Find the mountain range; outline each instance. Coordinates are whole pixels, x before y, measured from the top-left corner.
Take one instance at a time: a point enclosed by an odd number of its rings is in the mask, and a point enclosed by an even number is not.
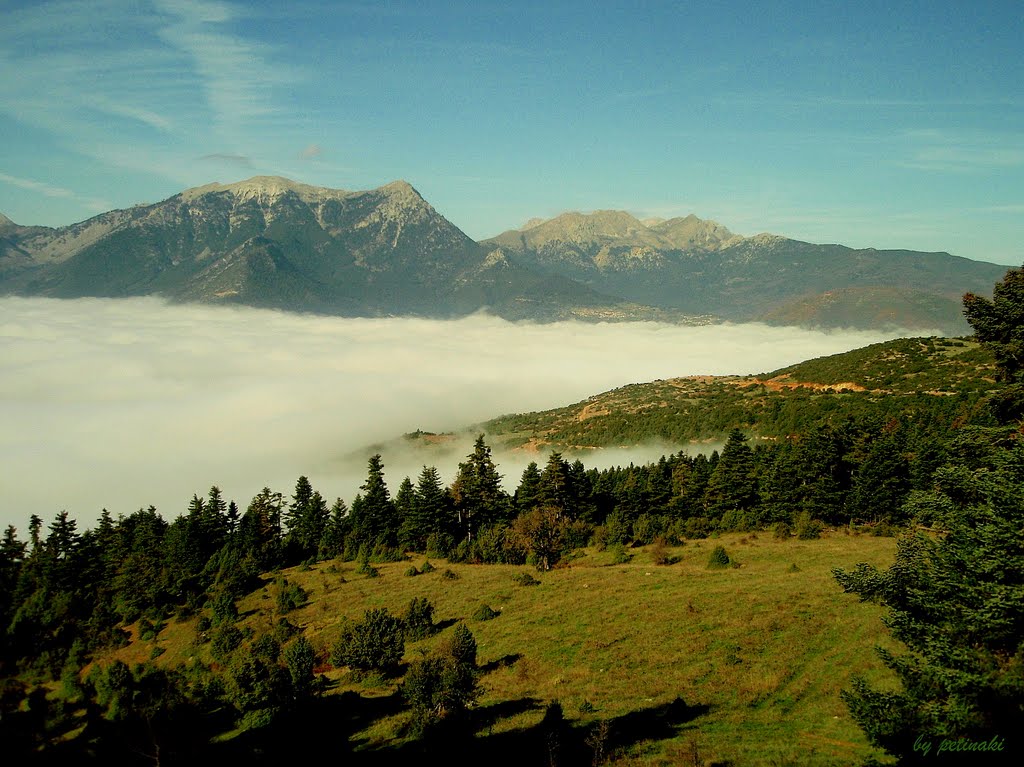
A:
[[[460,316],[483,309],[509,319],[665,320],[675,322],[752,321],[832,327],[935,329],[948,334],[969,332],[959,308],[963,292],[988,293],[1007,267],[936,253],[863,249],[806,243],[775,235],[738,236],[717,222],[692,217],[640,220],[626,212],[565,213],[476,243],[434,209],[410,184],[400,180],[366,192],[314,187],[277,177],[257,177],[233,184],[213,184],[187,190],[161,202],[107,212],[83,222],[60,228],[20,226],[0,214],[0,293],[61,297],[162,295],[172,300],[228,303],[351,316]]]

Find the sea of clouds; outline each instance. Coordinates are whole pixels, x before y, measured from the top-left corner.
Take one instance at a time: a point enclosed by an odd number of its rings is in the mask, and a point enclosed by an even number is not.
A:
[[[559,407],[625,384],[692,374],[743,374],[764,372],[806,359],[852,349],[899,334],[864,331],[822,332],[757,324],[686,327],[657,323],[512,323],[483,314],[452,321],[401,318],[350,319],[241,308],[172,305],[155,298],[70,300],[1,298],[0,315],[0,524],[17,526],[22,539],[29,514],[39,514],[47,523],[64,508],[88,528],[104,506],[116,516],[152,504],[169,520],[182,513],[193,493],[203,494],[215,483],[243,509],[263,485],[290,495],[297,477],[304,473],[329,501],[339,496],[350,502],[365,478],[370,447],[416,429],[437,432],[459,430],[501,414]],[[416,477],[424,463],[436,465],[448,482],[471,446],[469,436],[444,453],[384,447],[383,458],[392,493],[405,475]],[[659,447],[594,454],[588,467],[651,460],[666,451]],[[510,490],[529,460],[545,461],[546,455],[495,454]]]

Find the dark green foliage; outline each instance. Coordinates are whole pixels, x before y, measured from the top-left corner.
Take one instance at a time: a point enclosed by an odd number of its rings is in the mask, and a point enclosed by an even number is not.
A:
[[[238,620],[239,615],[233,594],[225,590],[216,593],[211,600],[211,605],[214,623],[219,624]]]
[[[406,637],[413,641],[423,639],[434,633],[435,628],[433,620],[434,614],[434,607],[426,597],[418,597],[411,600],[406,609],[403,620]]]
[[[739,429],[733,429],[721,454],[721,459],[711,476],[705,494],[705,505],[711,513],[717,516],[734,515],[737,521],[726,526],[732,529],[747,529],[748,523],[741,514],[752,511],[757,501],[757,483],[752,449],[747,445],[747,438]]]
[[[284,652],[284,659],[290,678],[293,695],[300,700],[310,696],[314,689],[314,670],[316,659],[315,652],[312,646],[304,636],[300,636],[296,641],[287,646]]]
[[[459,535],[472,539],[478,530],[483,527],[507,521],[512,508],[511,501],[501,487],[501,477],[493,461],[490,448],[485,444],[483,433],[476,438],[473,451],[459,467],[458,473],[451,488],[451,492],[460,527]]]
[[[794,531],[798,539],[803,540],[811,540],[820,538],[824,525],[818,520],[812,519],[809,512],[804,511],[799,513],[794,521]]]
[[[459,575],[455,572],[447,567],[446,569],[441,572],[441,577],[446,580],[459,580]]]
[[[405,576],[410,577],[414,577],[421,574],[414,565],[410,565],[405,572]]]
[[[497,617],[501,614],[494,610],[488,604],[480,604],[474,611],[471,617],[476,621],[488,621]]]
[[[276,601],[277,613],[284,614],[300,607],[306,603],[308,596],[304,589],[299,585],[295,583],[290,583],[287,579],[279,578],[276,584],[277,594]]]
[[[360,542],[371,547],[380,544],[392,546],[398,542],[399,519],[384,478],[382,458],[378,453],[369,459],[367,480],[361,487],[362,492],[353,502],[351,514],[353,533]]]
[[[958,462],[936,472],[935,509],[943,509],[933,523],[944,531],[940,535],[906,534],[898,540],[896,563],[883,572],[862,563],[853,572],[834,571],[842,589],[890,608],[886,622],[895,638],[907,647],[902,654],[880,651],[881,658],[903,683],[900,691],[876,690],[860,679],[842,695],[853,715],[873,743],[909,764],[923,763],[914,743],[963,738],[979,743],[997,737],[1006,741],[1004,751],[984,754],[985,764],[1017,764],[1024,755],[1019,735],[1024,712],[1024,568],[1024,544],[1021,537],[1021,521],[1024,517],[1024,453],[1013,429],[965,429],[950,447]]]
[[[777,540],[787,540],[792,536],[792,531],[789,525],[785,522],[780,521],[775,523],[772,527],[774,538]]]
[[[367,610],[361,621],[346,620],[343,624],[339,640],[332,650],[331,661],[335,666],[346,666],[357,671],[376,671],[388,673],[394,671],[400,662],[404,651],[404,631],[402,621],[392,616],[384,609]]]
[[[541,582],[535,578],[528,572],[524,572],[513,576],[513,581],[521,586],[533,586],[537,585]]]
[[[608,551],[611,553],[613,564],[625,564],[632,560],[632,554],[630,554],[624,544],[618,542],[609,547]]]
[[[452,645],[442,645],[434,656],[415,661],[410,667],[401,688],[401,693],[412,709],[413,716],[412,723],[414,734],[424,736],[433,728],[444,722],[459,718],[478,697],[478,676],[475,666],[475,641],[470,633],[469,637],[474,649],[472,660],[467,654],[454,651]]]
[[[477,644],[475,638],[464,624],[460,623],[455,626],[453,631],[440,646],[442,653],[458,663],[476,667]]]
[[[436,569],[427,559],[420,568],[420,572],[425,574],[432,572]]]
[[[713,550],[708,560],[707,565],[707,569],[721,569],[731,566],[732,562],[723,546],[718,545]]]
[[[240,629],[232,623],[226,623],[219,626],[215,629],[211,638],[211,653],[214,659],[222,662],[226,660],[231,654],[243,642],[243,635]]]

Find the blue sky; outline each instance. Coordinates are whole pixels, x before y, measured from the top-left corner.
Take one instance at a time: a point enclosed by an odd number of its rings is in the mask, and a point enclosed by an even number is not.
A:
[[[160,200],[190,186],[273,173],[316,185],[363,190],[403,177],[467,234],[479,239],[564,210],[624,209],[643,216],[699,215],[748,235],[766,230],[816,242],[947,251],[966,257],[1019,265],[1024,261],[1024,8],[1020,2],[603,3],[553,2],[232,3],[201,0],[91,0],[0,4],[0,212],[23,224],[66,225],[107,209]]]

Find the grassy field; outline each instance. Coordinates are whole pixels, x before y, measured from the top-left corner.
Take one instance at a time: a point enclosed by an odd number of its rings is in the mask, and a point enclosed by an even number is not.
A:
[[[516,735],[536,731],[550,702],[560,701],[568,725],[617,764],[854,765],[873,753],[837,694],[856,673],[884,685],[889,678],[872,648],[891,645],[878,608],[843,594],[831,576],[831,567],[851,568],[860,561],[885,566],[892,561],[895,541],[838,531],[814,541],[775,540],[768,534],[730,534],[672,549],[676,563],[657,567],[646,549],[634,549],[629,563],[612,565],[610,552],[587,551],[564,567],[536,576],[541,583],[526,588],[513,579],[526,567],[433,564],[438,570],[412,577],[406,575],[410,562],[379,565],[379,579],[357,574],[355,563],[331,562],[281,573],[311,593],[307,605],[288,614],[316,647],[326,649],[337,640],[339,620],[379,606],[401,614],[412,597],[427,596],[436,607],[436,620],[445,627],[438,635],[406,646],[406,662],[418,658],[463,620],[477,639],[482,668],[477,740],[503,750],[516,749]],[[332,685],[326,699],[357,701],[363,714],[336,722],[337,735],[347,736],[351,756],[376,763],[406,746],[407,714],[395,693],[400,679],[353,680],[345,671],[328,670]],[[194,620],[170,624],[156,640],[164,650],[159,663],[178,663],[209,650],[194,643]],[[242,625],[258,633],[277,620],[274,582],[241,600]],[[705,567],[711,550],[720,543],[740,566],[716,571]],[[154,643],[140,641],[118,652],[125,661],[147,661]],[[485,623],[470,618],[483,602],[501,613]],[[606,737],[593,735],[602,721],[608,724]],[[459,576],[455,581],[441,577],[446,567]],[[524,757],[518,764],[547,763]],[[419,567],[424,556],[409,560]]]

